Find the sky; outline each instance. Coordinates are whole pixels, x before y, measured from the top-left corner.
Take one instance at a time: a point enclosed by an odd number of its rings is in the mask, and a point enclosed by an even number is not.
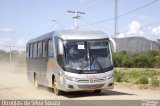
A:
[[[69,11],[80,11],[86,13],[79,16],[81,16],[77,23],[78,23],[79,28],[88,29],[96,29],[104,31],[108,36],[113,37],[114,35],[114,18],[115,0],[0,0],[0,49],[9,50],[8,46],[12,45],[14,49],[20,51],[24,51],[26,42],[29,40],[44,34],[55,30],[64,28],[65,29],[69,29],[74,28],[74,22],[72,18],[74,14],[66,12]],[[138,36],[139,37],[144,37],[148,39],[156,41],[156,39],[160,39],[160,0],[118,0],[118,33],[117,37],[121,38],[126,37]],[[57,20],[55,22],[51,20]]]

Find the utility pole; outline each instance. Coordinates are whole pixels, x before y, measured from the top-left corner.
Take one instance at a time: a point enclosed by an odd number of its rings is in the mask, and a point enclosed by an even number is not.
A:
[[[151,52],[153,49],[153,45],[151,40],[151,50],[150,48]]]
[[[118,0],[115,0],[115,15],[114,20],[115,18],[114,29],[114,33],[115,43],[116,41],[116,37],[118,33]]]
[[[157,50],[160,51],[160,39],[157,39],[156,43],[157,41]]]
[[[62,25],[57,21],[55,20],[51,20],[53,21],[59,25],[62,29],[64,29]]]
[[[77,28],[78,28],[77,21],[79,18],[80,20],[80,14],[86,14],[84,12],[74,11],[68,11],[68,13],[72,13],[76,14],[72,17],[74,20],[74,27]]]
[[[10,65],[12,62],[12,52],[11,54],[12,50],[12,47],[16,47],[14,46],[13,46],[9,45],[11,46],[7,46],[5,47],[9,47],[10,51]]]

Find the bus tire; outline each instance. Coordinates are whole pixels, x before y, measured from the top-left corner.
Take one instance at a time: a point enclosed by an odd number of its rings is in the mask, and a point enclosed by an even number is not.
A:
[[[37,88],[39,88],[39,85],[37,81],[37,75],[35,73],[34,78],[34,86]]]
[[[101,90],[94,90],[95,95],[96,94],[100,94],[101,92]]]
[[[54,92],[57,96],[61,95],[61,93],[62,91],[58,89],[56,79],[54,77],[54,81],[53,86]]]

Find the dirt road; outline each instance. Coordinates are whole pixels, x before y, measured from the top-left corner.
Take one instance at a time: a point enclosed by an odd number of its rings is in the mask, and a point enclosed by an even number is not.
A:
[[[153,100],[160,100],[160,90],[152,90],[146,89],[148,90],[142,89],[143,90],[133,88],[125,87],[117,85],[115,85],[115,87],[112,91],[106,90],[102,91],[102,93],[96,95],[92,93],[94,92],[85,91],[87,92],[80,92],[64,93],[64,94],[60,96],[56,96],[52,91],[52,90],[46,87],[40,87],[40,89],[36,89],[31,83],[29,83],[26,77],[26,74],[24,73],[5,72],[0,71],[0,100],[14,100],[16,99],[21,100],[25,99],[30,100],[40,99],[55,100],[142,100],[146,99]]]

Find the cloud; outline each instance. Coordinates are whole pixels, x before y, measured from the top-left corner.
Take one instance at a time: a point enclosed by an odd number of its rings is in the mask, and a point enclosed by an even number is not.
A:
[[[126,36],[130,37],[135,36],[143,36],[144,34],[144,32],[140,30],[131,30],[133,31],[128,31],[126,34]]]
[[[9,45],[15,46],[11,49],[19,51],[25,51],[26,47],[27,40],[25,38],[21,37],[16,41],[13,41],[13,39],[7,38],[0,38],[0,49],[7,51],[9,51],[9,48],[6,46],[11,46]]]
[[[129,26],[129,30],[126,35],[129,36],[143,36],[144,32],[140,30],[141,26],[140,22],[136,21],[132,21]]]
[[[141,23],[138,21],[133,21],[129,24],[129,28],[128,31],[124,33],[121,33],[116,37],[121,38],[127,37],[138,36],[144,36],[144,32],[140,29],[141,27]]]
[[[136,21],[132,21],[129,26],[129,30],[138,30],[141,26],[140,22]]]
[[[10,42],[12,40],[9,38],[0,38],[0,42],[6,43],[4,42]]]
[[[125,34],[124,33],[120,33],[120,35],[119,33],[117,37],[120,38],[124,38],[125,36]]]
[[[0,28],[0,32],[13,32],[13,30],[9,28]]]
[[[27,40],[22,37],[20,39],[19,38],[15,44],[15,46],[16,50],[21,51],[25,51],[26,47]]]
[[[160,35],[160,26],[158,26],[151,29],[152,34],[156,35]]]
[[[142,28],[141,26],[142,26],[140,22],[138,21],[132,21],[128,26],[128,31],[120,33],[117,35],[117,38],[132,37],[143,37],[148,39],[151,40],[156,41],[154,40],[160,39],[160,25],[155,27],[154,25],[154,27],[150,26],[147,26],[144,30],[144,26],[142,30]]]

